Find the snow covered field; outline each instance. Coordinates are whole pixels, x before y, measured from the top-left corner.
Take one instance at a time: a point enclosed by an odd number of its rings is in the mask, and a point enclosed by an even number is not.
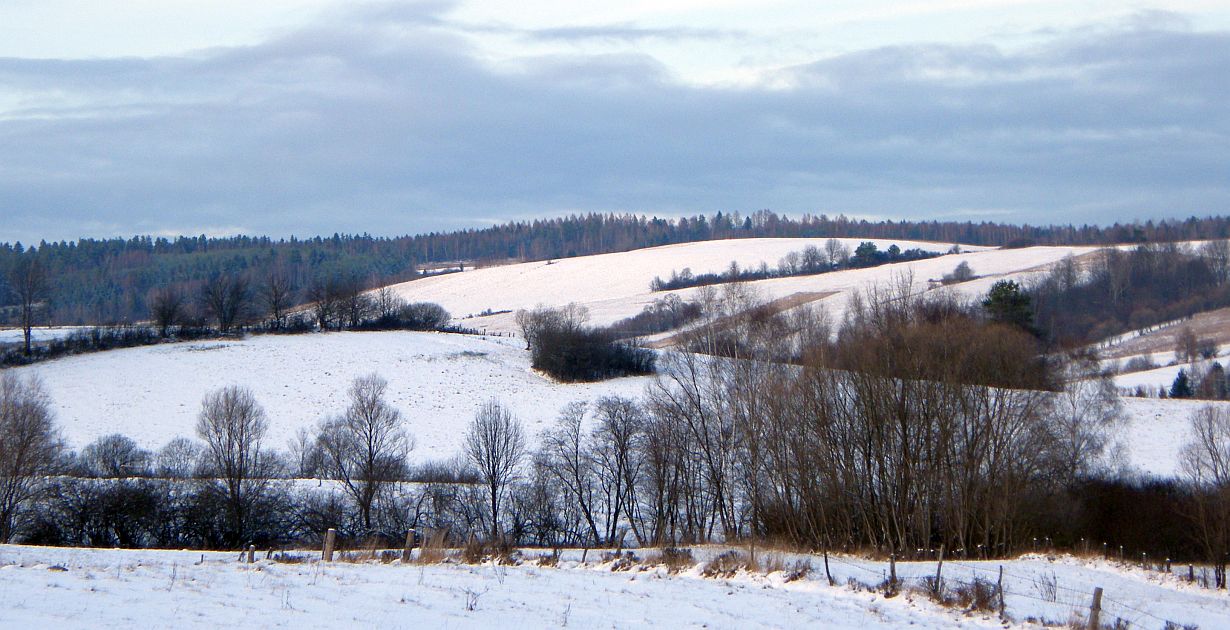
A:
[[[34,327],[31,331],[32,341],[39,342],[66,337],[78,330],[82,330],[85,328],[79,327],[65,326],[67,327]],[[24,343],[24,331],[19,328],[0,328],[0,345]]]
[[[604,325],[635,314],[652,301],[669,293],[648,290],[653,277],[668,278],[671,272],[689,268],[695,274],[724,271],[733,259],[743,268],[755,268],[762,262],[774,268],[781,257],[812,244],[822,249],[827,239],[737,239],[680,244],[618,253],[490,267],[393,285],[397,293],[408,300],[438,302],[459,319],[488,310],[497,311],[578,303],[589,307],[592,323]],[[938,279],[966,260],[983,279],[968,283],[970,291],[984,292],[994,280],[1007,274],[1021,274],[1064,258],[1093,251],[1087,247],[1044,247],[1004,250],[962,245],[964,253],[909,263],[903,263],[810,276],[764,280],[749,283],[771,300],[803,292],[838,292],[823,303],[838,315],[844,307],[846,292],[889,281],[901,273],[912,272],[917,290],[926,290],[929,279]],[[873,240],[882,251],[894,243],[903,249],[915,248],[946,253],[953,244],[876,239],[838,239],[852,250],[863,240]],[[515,332],[512,313],[465,319],[462,324],[492,331]],[[670,292],[689,300],[698,290],[694,288]]]
[[[1173,575],[1069,557],[1030,556],[1005,562],[945,562],[943,575],[950,585],[977,577],[994,582],[1003,565],[1006,613],[1012,622],[1004,624],[992,613],[945,609],[908,590],[894,598],[845,585],[849,577],[869,585],[881,582],[885,575],[885,563],[837,556],[829,562],[836,586],[826,584],[822,558],[807,557],[813,569],[804,579],[787,583],[784,573],[740,574],[718,579],[701,577],[696,567],[671,576],[662,567],[613,573],[609,564],[579,564],[579,552],[567,552],[558,567],[433,564],[429,565],[322,563],[281,564],[263,560],[251,565],[238,563],[234,553],[48,548],[0,545],[0,627],[112,628],[151,627],[182,628],[253,627],[329,628],[342,627],[419,628],[661,627],[758,628],[820,627],[837,629],[1038,627],[1030,619],[1064,623],[1087,610],[1093,586],[1105,588],[1103,621],[1127,620],[1132,628],[1163,628],[1166,619],[1207,629],[1222,627],[1230,615],[1230,601],[1222,594],[1186,584]],[[908,589],[935,572],[935,562],[898,563],[898,572]],[[698,548],[697,561],[718,552]],[[790,565],[801,557],[783,556]]]
[[[640,396],[649,378],[627,378],[592,384],[557,384],[531,371],[528,354],[519,340],[448,334],[403,332],[347,332],[288,336],[254,336],[242,340],[175,343],[74,356],[16,369],[20,373],[36,373],[43,379],[51,395],[56,416],[70,445],[78,449],[103,434],[123,432],[145,448],[157,449],[176,436],[192,437],[201,399],[207,391],[233,384],[249,386],[269,416],[268,446],[283,449],[299,428],[309,428],[326,415],[342,412],[346,404],[346,390],[354,377],[376,371],[389,382],[388,400],[401,411],[418,445],[410,456],[415,462],[458,454],[464,429],[481,403],[495,396],[512,410],[533,434],[553,420],[564,405],[573,400],[594,400],[606,395]]]
[[[176,436],[192,437],[200,402],[207,391],[230,384],[248,385],[269,414],[270,428],[267,445],[283,449],[299,428],[310,429],[319,419],[344,409],[347,388],[353,377],[375,371],[389,381],[389,400],[401,411],[417,444],[410,457],[415,461],[445,458],[460,452],[462,432],[479,405],[494,395],[523,420],[532,435],[551,422],[566,403],[575,400],[595,400],[605,395],[641,396],[652,377],[627,378],[592,384],[558,384],[530,370],[528,355],[518,339],[414,332],[347,332],[288,336],[256,336],[241,340],[176,343],[74,356],[13,370],[40,375],[50,392],[57,419],[71,447],[80,448],[100,436],[120,431],[147,449],[157,449]],[[1178,473],[1177,455],[1187,435],[1188,416],[1205,402],[1196,401],[1123,398],[1125,419],[1119,439],[1125,446],[1126,463],[1139,473],[1166,476]]]

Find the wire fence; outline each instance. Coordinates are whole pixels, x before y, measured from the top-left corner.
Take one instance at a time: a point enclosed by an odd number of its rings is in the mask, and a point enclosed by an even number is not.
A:
[[[1062,614],[1067,619],[1051,619],[1062,623],[1089,619],[1095,601],[1094,590],[1100,587],[1091,581],[1076,579],[1080,587],[1060,583],[1055,572],[1029,574],[1007,569],[1002,565],[988,566],[953,560],[937,561],[936,571],[926,575],[919,575],[920,563],[916,560],[898,567],[894,561],[858,561],[836,556],[827,556],[825,561],[854,570],[846,572],[875,577],[877,582],[866,587],[927,591],[937,595],[958,590],[989,589],[993,603],[1001,614],[1012,612],[1004,600],[1017,599],[1042,603],[1051,614]],[[1129,603],[1103,594],[1097,607],[1101,624],[1114,628],[1182,628],[1191,626],[1151,611],[1138,602]],[[943,570],[950,567],[960,568],[967,572],[967,577],[944,575]],[[911,574],[900,574],[898,568]],[[1033,585],[1033,592],[1027,587]]]

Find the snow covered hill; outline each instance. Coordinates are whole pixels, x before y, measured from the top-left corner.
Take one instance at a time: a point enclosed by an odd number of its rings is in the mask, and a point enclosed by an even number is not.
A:
[[[571,400],[593,400],[606,395],[640,396],[648,378],[625,378],[594,384],[557,384],[531,371],[527,354],[517,340],[450,334],[401,332],[347,332],[288,336],[254,336],[242,340],[168,344],[74,356],[14,370],[23,373],[37,373],[51,394],[57,418],[70,445],[79,448],[101,435],[117,432],[126,434],[145,448],[155,449],[177,436],[192,437],[201,399],[207,391],[234,383],[250,387],[270,418],[269,446],[282,449],[299,428],[309,428],[326,415],[342,412],[346,404],[346,390],[354,376],[377,372],[389,382],[388,399],[402,412],[418,445],[410,456],[415,462],[459,454],[462,434],[480,404],[493,397],[506,404],[533,434],[556,417],[561,407]]]
[[[494,331],[513,332],[515,327],[511,311],[473,318],[484,311],[509,311],[541,305],[556,306],[574,302],[588,306],[593,324],[605,325],[637,313],[645,306],[668,292],[651,293],[649,286],[655,276],[664,278],[687,267],[695,274],[724,271],[734,259],[742,269],[758,267],[762,262],[773,268],[785,254],[812,245],[822,248],[828,239],[741,239],[688,243],[609,254],[482,268],[393,285],[398,294],[409,300],[440,303],[467,326]],[[1035,273],[1068,256],[1079,256],[1095,250],[1091,247],[1036,247],[1004,250],[962,245],[963,253],[919,261],[805,276],[749,282],[769,300],[804,293],[832,294],[820,301],[834,315],[840,317],[850,293],[875,284],[883,284],[905,274],[912,274],[914,290],[923,291],[934,287],[928,280],[938,280],[965,260],[980,278],[957,285],[953,289],[972,295],[985,293],[993,282],[1004,277],[1021,278]],[[871,239],[882,251],[894,243],[903,249],[917,248],[945,253],[953,244]],[[698,288],[671,291],[686,299],[692,298]],[[863,239],[838,239],[853,251]]]

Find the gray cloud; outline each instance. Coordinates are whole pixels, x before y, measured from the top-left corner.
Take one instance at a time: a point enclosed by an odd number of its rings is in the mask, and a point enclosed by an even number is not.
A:
[[[277,235],[352,232],[395,234],[473,226],[477,221],[578,211],[705,212],[770,208],[787,213],[822,212],[913,218],[939,217],[1041,222],[1092,222],[1226,212],[1230,198],[1230,117],[1222,87],[1230,53],[1230,33],[1196,33],[1165,21],[1055,36],[1042,46],[1015,53],[988,46],[907,46],[864,51],[781,71],[790,88],[703,88],[680,85],[652,58],[637,55],[557,56],[522,60],[515,70],[489,68],[462,39],[442,28],[442,5],[407,11],[354,15],[251,47],[207,51],[181,58],[74,61],[0,59],[0,103],[17,103],[0,112],[0,241],[119,234],[241,230]]]

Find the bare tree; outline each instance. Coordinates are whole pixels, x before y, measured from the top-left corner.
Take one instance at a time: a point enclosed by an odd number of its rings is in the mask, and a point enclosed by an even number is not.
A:
[[[265,413],[249,389],[237,386],[229,386],[208,393],[203,400],[196,427],[197,435],[205,442],[207,460],[212,467],[212,473],[224,496],[230,530],[226,536],[233,545],[243,543],[249,534],[252,511],[266,492],[273,462],[261,448],[268,426]]]
[[[384,490],[392,483],[404,477],[406,473],[406,458],[412,446],[411,439],[404,429],[401,414],[384,399],[388,382],[374,373],[354,379],[348,393],[350,404],[342,415],[326,420],[321,424],[317,441],[324,471],[342,483],[357,505],[364,528],[370,532],[373,526],[373,506]]]
[[[850,255],[849,248],[835,238],[830,238],[825,243],[825,254],[830,267],[835,267],[846,262]]]
[[[515,320],[526,342],[526,349],[531,349],[537,341],[539,333],[545,330],[552,330],[571,333],[583,329],[589,317],[588,309],[582,305],[574,303],[570,303],[562,307],[552,308],[540,305],[531,310],[519,310],[515,315]]]
[[[1218,588],[1226,587],[1226,558],[1230,551],[1230,410],[1223,406],[1206,405],[1192,414],[1190,421],[1190,439],[1181,452],[1181,466],[1195,488],[1195,512],[1192,516],[1200,543],[1204,546],[1207,559],[1214,564]]]
[[[391,321],[397,317],[402,309],[405,305],[405,301],[389,285],[384,285],[375,291],[372,298],[372,304],[378,318],[386,322]]]
[[[308,288],[307,299],[312,302],[312,307],[320,330],[324,331],[336,323],[340,327],[341,318],[339,314],[340,304],[337,283],[333,278],[317,277]]]
[[[642,459],[638,451],[639,442],[646,423],[643,410],[635,401],[627,398],[612,396],[600,399],[596,406],[596,418],[598,422],[593,433],[593,454],[600,492],[604,504],[607,523],[604,540],[613,544],[619,544],[619,528],[622,519],[627,518],[639,543],[644,543],[633,512],[636,507],[636,481],[640,474]]]
[[[1177,334],[1175,344],[1176,359],[1182,363],[1190,363],[1196,361],[1199,357],[1199,349],[1200,341],[1190,326],[1184,325]]]
[[[186,304],[183,296],[179,289],[170,285],[155,288],[148,299],[149,310],[161,337],[167,337],[170,328],[180,321],[186,308]]]
[[[55,427],[48,396],[40,381],[34,378],[22,378],[11,372],[0,373],[0,543],[8,543],[20,528],[27,507],[47,489],[46,477],[54,472],[63,451],[63,446]]]
[[[250,304],[251,296],[247,277],[241,274],[216,274],[202,285],[201,302],[207,314],[214,318],[221,332],[226,333],[234,326],[243,321]]]
[[[289,448],[290,461],[292,473],[299,478],[314,478],[319,476],[323,470],[323,454],[317,442],[317,438],[309,433],[307,429],[301,427],[290,441]]]
[[[1096,472],[1105,466],[1107,450],[1112,431],[1120,417],[1122,407],[1113,380],[1109,374],[1099,373],[1096,360],[1077,360],[1070,365],[1066,386],[1054,396],[1050,412],[1050,423],[1054,436],[1052,443],[1054,459],[1051,463],[1061,482],[1071,484]]]
[[[287,312],[294,303],[295,288],[287,274],[282,269],[274,269],[269,274],[262,288],[262,297],[274,329],[281,329],[285,322]]]
[[[372,299],[365,293],[366,285],[356,274],[339,278],[336,284],[339,310],[340,317],[346,325],[352,328],[359,326],[372,311]]]
[[[33,254],[28,253],[15,261],[9,272],[9,281],[10,289],[18,303],[20,323],[24,338],[24,352],[28,357],[32,352],[32,329],[40,313],[44,309],[48,291],[48,280],[45,268]]]
[[[80,454],[82,462],[90,474],[106,478],[120,478],[147,475],[152,457],[149,452],[142,449],[130,438],[121,434],[111,434],[99,438],[85,447]]]
[[[497,401],[493,399],[482,405],[468,428],[465,438],[465,452],[471,463],[476,467],[487,490],[491,515],[491,538],[493,542],[501,538],[499,525],[501,503],[509,486],[518,476],[520,464],[525,454],[525,439],[522,424],[504,407]]]
[[[173,439],[160,449],[156,456],[156,474],[160,477],[172,479],[187,479],[195,476],[204,453],[200,444],[186,437],[178,437]]]
[[[1223,239],[1207,241],[1199,251],[1220,283],[1230,282],[1230,241]]]
[[[587,406],[585,402],[576,401],[565,406],[553,427],[544,432],[541,438],[540,459],[545,465],[540,469],[546,474],[554,478],[570,500],[575,503],[588,530],[591,544],[599,544],[602,536],[597,525],[595,510],[595,482],[592,458],[583,427]]]

